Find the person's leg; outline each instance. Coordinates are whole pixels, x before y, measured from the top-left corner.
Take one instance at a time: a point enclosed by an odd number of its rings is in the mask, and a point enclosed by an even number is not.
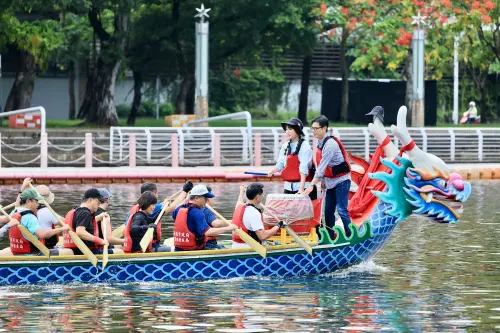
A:
[[[171,248],[169,246],[165,245],[160,245],[158,246],[153,248],[152,251],[153,252],[171,252]]]
[[[325,202],[325,208],[324,213],[325,211],[325,220],[328,232],[332,240],[334,239],[335,235],[334,231],[332,230],[335,225],[335,213],[336,193],[335,188],[331,189],[327,189],[326,191]]]
[[[111,249],[108,249],[108,254],[124,254],[124,253],[123,249],[119,248],[115,248],[115,247]]]
[[[351,232],[348,225],[352,222],[348,213],[348,196],[351,180],[345,180],[337,185],[335,188],[336,192],[336,203],[339,215],[343,223],[346,236],[350,238]]]
[[[8,248],[6,248],[0,251],[0,256],[13,256],[13,254],[9,246]]]
[[[50,249],[50,255],[53,256],[59,256],[72,255],[74,254],[72,250],[67,248],[53,248],[55,249]]]
[[[285,189],[284,190],[284,194],[295,194],[299,191],[292,191]]]

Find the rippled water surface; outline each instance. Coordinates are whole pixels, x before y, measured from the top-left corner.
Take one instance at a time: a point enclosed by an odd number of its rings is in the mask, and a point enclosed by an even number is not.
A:
[[[438,225],[413,217],[401,224],[383,249],[375,256],[374,260],[330,275],[287,279],[253,278],[197,282],[109,284],[78,284],[0,287],[0,331],[17,332],[86,332],[97,331],[120,332],[362,332],[500,332],[500,195],[497,181],[473,182],[473,195],[466,204],[461,222],[455,225]],[[119,225],[125,218],[129,208],[140,193],[139,186],[130,184],[107,184],[113,194],[110,212],[115,226]],[[56,196],[55,208],[61,215],[77,204],[86,186],[50,185]],[[214,206],[228,218],[232,216],[239,185],[217,183],[212,186],[217,196]],[[0,203],[6,205],[13,201],[19,186],[3,186],[0,192]],[[175,191],[180,184],[159,184],[160,199]],[[280,184],[265,183],[267,193],[280,192]],[[170,223],[165,228],[169,236],[173,230]],[[0,245],[7,245],[4,239]]]

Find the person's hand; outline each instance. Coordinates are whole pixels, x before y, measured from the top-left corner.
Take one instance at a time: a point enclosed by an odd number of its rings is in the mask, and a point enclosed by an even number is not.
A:
[[[153,223],[152,223],[148,225],[148,228],[156,228],[156,225]]]
[[[189,193],[192,189],[194,186],[192,182],[188,180],[184,185],[182,189],[182,191],[187,192],[185,193]]]
[[[274,174],[274,170],[272,170],[268,172],[268,177],[272,177]]]
[[[304,190],[305,189],[301,187],[301,189],[300,187],[297,193],[299,194],[303,194]]]
[[[286,227],[287,226],[289,225],[283,221],[279,221],[277,224],[277,226],[281,229]]]
[[[299,194],[308,195],[312,192],[313,188],[313,185],[310,186]]]
[[[10,219],[9,223],[8,221],[9,228],[15,226],[19,225],[20,224],[18,220],[14,219]]]
[[[69,231],[71,229],[69,225],[67,224],[65,224],[61,227],[62,231]]]
[[[242,184],[241,186],[240,184],[240,193],[244,193],[246,190],[246,185]]]
[[[230,224],[228,227],[227,225],[228,231],[233,231],[239,228],[235,225],[233,224]]]
[[[25,178],[23,181],[21,189],[21,192],[25,190],[25,189],[29,187],[29,186],[32,182],[33,181],[32,179],[28,177],[29,178]]]
[[[102,245],[104,246],[108,245],[106,246],[109,246],[109,241],[107,239],[103,239]]]

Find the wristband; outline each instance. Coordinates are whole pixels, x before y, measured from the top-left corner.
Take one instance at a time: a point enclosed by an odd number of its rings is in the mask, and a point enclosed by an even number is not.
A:
[[[103,243],[103,239],[102,241],[99,237],[95,236],[93,238],[93,242],[98,245],[102,245]]]

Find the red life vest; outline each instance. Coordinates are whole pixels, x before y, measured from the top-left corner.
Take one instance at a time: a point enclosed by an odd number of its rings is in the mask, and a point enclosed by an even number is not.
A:
[[[189,210],[193,207],[189,206],[182,206],[179,210],[175,219],[174,226],[174,246],[179,249],[187,251],[194,250],[200,250],[204,248],[208,238],[204,236],[198,237],[192,232],[188,229],[188,216]]]
[[[131,236],[131,227],[133,218],[135,214],[139,212],[139,206],[135,204],[132,208],[129,213],[129,218],[124,229],[124,243],[123,250],[127,253],[131,253],[133,248],[133,240]],[[151,252],[153,243],[159,242],[161,237],[161,220],[157,222],[156,230],[156,234],[151,241],[146,250],[146,252]],[[141,251],[135,251],[138,252],[143,252]]]
[[[345,175],[349,173],[351,169],[350,163],[349,162],[348,155],[342,143],[339,139],[334,136],[326,137],[321,148],[316,147],[315,152],[316,159],[315,164],[316,170],[322,159],[322,151],[324,146],[329,139],[332,138],[337,142],[344,158],[344,162],[334,166],[327,166],[327,167],[324,173],[324,177],[329,178],[337,178]]]
[[[241,204],[237,206],[235,211],[233,215],[232,222],[234,224],[238,227],[242,229],[245,233],[249,234],[253,239],[260,243],[262,243],[261,241],[255,232],[256,231],[249,231],[246,227],[243,222],[243,217],[245,210],[248,206],[252,206],[258,210],[254,205],[250,204],[246,203],[248,204]],[[234,242],[241,243],[246,243],[235,233],[232,234],[232,239]],[[261,219],[263,223],[263,217],[261,213]]]
[[[73,225],[74,215],[74,214],[76,210],[82,208],[80,207],[75,208],[69,211],[66,215],[64,221],[65,224],[69,225],[72,231],[76,233],[76,231]],[[66,248],[75,249],[79,247],[73,242],[69,233],[69,231],[63,231],[64,248]],[[96,221],[94,216],[92,216],[92,221],[94,228],[94,232],[93,236],[98,237],[99,237],[99,231],[97,221]],[[92,250],[95,249],[99,249],[103,246],[99,246],[94,243],[93,245],[87,247]]]
[[[45,245],[50,249],[55,247],[59,241],[59,235],[57,234],[45,240]],[[38,209],[39,210],[43,208],[46,208],[46,206],[42,204],[39,204]],[[52,225],[52,229],[55,229],[55,225],[53,223]]]
[[[26,239],[25,239],[20,230],[18,226],[14,226],[9,229],[9,234],[10,246],[11,252],[15,255],[31,254],[40,252],[39,249]],[[29,214],[37,215],[30,210],[25,211],[21,212],[16,211],[12,216],[12,218],[17,220],[21,223],[22,216]],[[45,245],[45,240],[40,238],[41,243]]]
[[[291,182],[300,182],[301,178],[300,169],[300,162],[298,156],[301,146],[304,141],[304,138],[298,141],[296,149],[294,153],[291,152],[291,141],[288,142],[288,146],[285,151],[285,155],[287,155],[284,169],[281,172],[281,176],[284,181]],[[306,181],[311,181],[312,179],[310,171],[306,178]]]

